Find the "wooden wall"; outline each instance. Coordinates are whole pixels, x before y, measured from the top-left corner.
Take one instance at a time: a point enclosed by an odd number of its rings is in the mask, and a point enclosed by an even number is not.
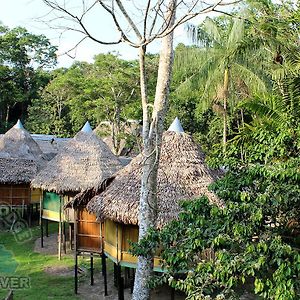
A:
[[[138,240],[139,231],[138,226],[132,225],[127,225],[111,221],[112,220],[105,220],[104,225],[104,251],[106,255],[116,263],[118,263],[122,266],[136,268],[137,261],[137,257],[132,256],[128,251],[130,247],[129,241],[133,242],[137,242]],[[160,258],[157,256],[155,256],[154,261],[154,267],[155,271],[161,271],[160,262]]]
[[[43,197],[43,191],[40,189],[33,189],[35,188],[31,189],[31,203],[35,203],[40,204],[40,202]]]
[[[80,208],[76,210],[77,218],[77,231],[76,235],[77,239],[77,249],[83,251],[85,250],[94,252],[101,253],[102,249],[102,236],[101,223],[96,220],[96,216],[92,214],[89,214],[85,208]]]
[[[61,221],[65,221],[71,223],[75,222],[74,221],[74,210],[70,208],[65,210],[63,208],[66,203],[71,200],[71,197],[66,195],[65,196],[61,196],[53,192],[44,192],[43,196],[42,205],[42,218],[57,222]],[[60,211],[61,213],[61,218],[59,215]]]
[[[31,194],[30,185],[28,184],[20,184],[12,185],[6,184],[0,184],[0,204],[6,204],[14,206],[14,205],[19,206],[26,205],[30,204],[31,200]]]

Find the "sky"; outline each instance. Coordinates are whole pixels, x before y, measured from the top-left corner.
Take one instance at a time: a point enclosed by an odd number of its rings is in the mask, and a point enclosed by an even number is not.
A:
[[[78,42],[82,36],[70,31],[64,33],[60,30],[50,29],[45,21],[49,16],[49,8],[44,4],[42,0],[1,0],[0,20],[3,24],[11,28],[19,26],[25,27],[30,32],[36,34],[45,34],[50,41],[52,45],[58,46],[58,67],[68,67],[74,62],[74,58],[71,58],[63,53],[73,48]],[[86,40],[76,48],[76,51],[71,52],[71,56],[75,57],[75,60],[92,62],[95,55],[99,53],[105,53],[115,51],[119,53],[122,59],[136,59],[138,55],[137,50],[125,44],[120,44],[112,46],[102,45],[90,40]],[[100,12],[97,14],[89,16],[89,24],[97,33],[97,35],[106,40],[112,39],[117,34],[107,15]],[[187,43],[188,41],[183,27],[176,30],[174,44],[181,42]],[[149,52],[154,53],[159,53],[160,43],[158,42],[148,47]]]

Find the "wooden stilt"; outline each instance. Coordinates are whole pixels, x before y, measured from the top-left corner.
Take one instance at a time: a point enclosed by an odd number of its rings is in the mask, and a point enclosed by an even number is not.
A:
[[[74,291],[76,295],[78,292],[78,260],[77,251],[75,251],[75,261],[74,276]]]
[[[72,232],[72,226],[70,222],[69,224],[69,249],[72,250],[72,239],[73,241]]]
[[[60,261],[61,259],[61,249],[62,233],[61,235],[62,231],[62,227],[61,212],[61,198],[60,196],[59,215],[59,225],[58,240],[58,257]]]
[[[25,204],[24,200],[22,200],[22,206],[21,213],[21,217],[24,218],[24,214]]]
[[[102,252],[102,274],[104,277],[104,295],[107,296],[108,296],[107,285],[107,275],[106,260],[106,256],[104,252]]]
[[[46,220],[46,237],[49,237],[49,227],[48,229],[49,226],[49,222],[47,218]]]
[[[175,300],[175,289],[171,287],[171,300]]]
[[[31,227],[31,218],[32,220],[31,213],[31,204],[28,204],[27,207],[27,219],[29,227]]]
[[[93,258],[93,253],[91,253],[90,256],[90,267],[91,271],[90,272],[91,276],[90,280],[91,278],[91,283],[90,283],[93,287],[94,283],[94,273]]]
[[[40,230],[41,244],[41,248],[45,247],[44,246],[43,239],[43,220],[44,219],[40,218],[40,226],[41,232]]]
[[[43,203],[43,199],[41,196],[40,201],[40,224],[41,226],[41,222],[43,214],[42,203]]]
[[[78,288],[78,261],[77,254],[78,256],[77,249],[77,235],[76,237],[77,231],[77,224],[76,209],[74,212],[74,248],[75,262],[75,266],[74,271],[75,269],[74,280],[75,281],[74,288],[75,294],[77,294]]]
[[[124,300],[124,278],[120,275],[122,275],[121,272],[121,266],[119,265],[117,265],[117,274],[118,290],[118,299],[120,300]]]
[[[130,289],[131,295],[133,293],[134,285],[135,271],[136,270],[132,269],[132,277],[130,279]]]
[[[62,227],[61,229],[62,225],[60,220],[59,222],[58,237],[58,259],[61,260],[61,235]]]
[[[63,222],[63,244],[64,254],[66,254],[66,228],[64,220]]]
[[[117,287],[118,285],[117,279],[118,281],[117,274],[117,265],[118,264],[114,263],[114,286]]]

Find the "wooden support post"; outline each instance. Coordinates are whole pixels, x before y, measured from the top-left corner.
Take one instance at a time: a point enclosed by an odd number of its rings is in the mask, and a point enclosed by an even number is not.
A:
[[[22,203],[21,216],[23,219],[24,217],[24,215],[25,203],[23,198]]]
[[[175,289],[171,287],[171,300],[175,300]]]
[[[77,251],[73,252],[75,253],[75,260],[74,275],[74,291],[76,295],[78,292],[78,260]]]
[[[41,222],[43,214],[43,208],[42,207],[43,199],[41,196],[40,201],[40,224],[41,226]]]
[[[118,281],[117,274],[117,265],[118,264],[114,263],[114,286],[117,287],[118,285],[117,279]]]
[[[60,196],[59,211],[59,225],[58,240],[58,259],[61,260],[61,247],[62,233],[61,235],[62,231],[62,227],[61,212],[61,198]]]
[[[102,252],[102,274],[104,277],[104,295],[107,296],[108,296],[107,285],[107,275],[106,260],[106,256],[104,252]]]
[[[58,236],[58,259],[61,260],[61,233],[62,229],[61,226],[62,228],[61,223],[61,221],[59,220]]]
[[[44,246],[43,239],[43,220],[44,219],[40,218],[40,226],[41,232],[40,230],[41,244],[41,248],[45,247]]]
[[[46,237],[49,237],[49,222],[47,218],[46,221]]]
[[[27,218],[29,227],[31,227],[32,216],[31,213],[31,204],[28,204],[27,207]]]
[[[73,224],[69,223],[69,249],[72,250],[72,243],[73,239],[72,232],[72,225]]]
[[[42,215],[43,217],[42,204],[42,198],[40,198],[40,219],[39,217],[40,221],[41,235],[41,247],[42,249],[44,245],[43,242],[43,219]]]
[[[92,287],[94,284],[94,273],[93,258],[93,253],[90,253],[90,270],[91,274],[90,272],[91,278],[90,277],[91,281],[90,283]]]
[[[122,277],[121,270],[121,266],[119,265],[117,265],[117,274],[118,290],[118,300],[124,300],[124,278]]]
[[[132,269],[132,277],[130,279],[130,293],[132,294],[133,293],[134,285],[135,271],[136,270]]]
[[[63,244],[64,254],[66,254],[66,228],[64,220],[63,222]]]
[[[76,210],[74,213],[74,246],[75,264],[75,271],[74,278],[75,282],[74,288],[75,294],[77,294],[78,288],[78,266],[77,249],[77,235],[76,237],[77,231],[77,221]]]

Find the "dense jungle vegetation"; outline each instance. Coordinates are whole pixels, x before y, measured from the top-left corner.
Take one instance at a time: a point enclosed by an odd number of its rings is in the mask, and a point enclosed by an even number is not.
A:
[[[267,299],[300,299],[300,241],[299,237],[300,207],[300,161],[299,157],[300,139],[300,51],[299,34],[300,16],[298,4],[294,1],[253,0],[239,6],[233,16],[220,16],[206,19],[198,26],[188,25],[186,30],[195,45],[191,46],[179,44],[176,48],[167,124],[177,115],[187,131],[201,144],[211,166],[226,168],[226,175],[211,188],[227,203],[224,209],[209,205],[205,198],[182,204],[184,211],[179,218],[161,231],[151,231],[148,238],[133,249],[136,254],[162,245],[162,257],[168,270],[164,276],[153,280],[152,285],[164,281],[176,288],[185,291],[190,299],[238,299],[240,288],[244,287]],[[37,133],[55,134],[59,136],[73,136],[88,119],[96,127],[101,121],[109,121],[116,125],[118,136],[123,137],[123,125],[128,119],[142,120],[139,92],[138,62],[123,60],[114,53],[97,55],[93,63],[75,62],[70,68],[54,69],[56,61],[55,49],[44,36],[34,36],[22,28],[9,29],[2,24],[0,38],[0,131],[5,132],[20,117],[28,130]],[[147,55],[147,64],[150,94],[154,95],[158,56]],[[187,277],[177,276],[181,270],[189,270]],[[211,259],[203,258],[203,252],[210,250]]]

